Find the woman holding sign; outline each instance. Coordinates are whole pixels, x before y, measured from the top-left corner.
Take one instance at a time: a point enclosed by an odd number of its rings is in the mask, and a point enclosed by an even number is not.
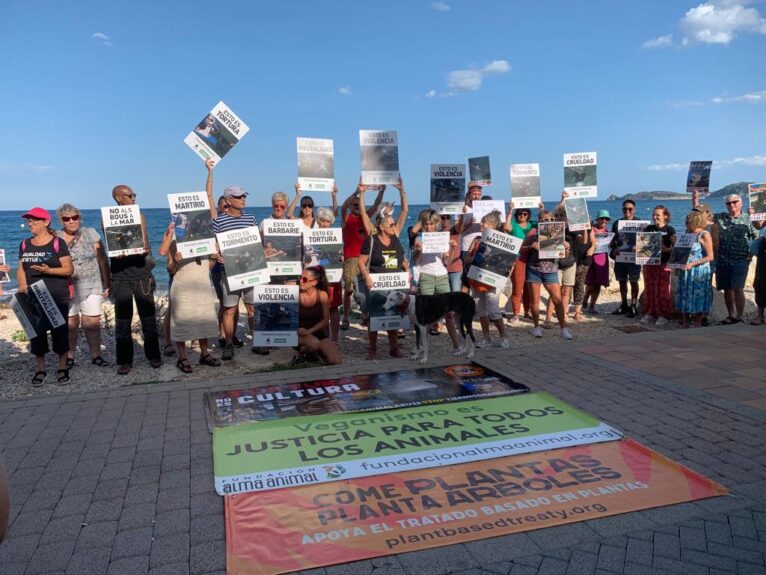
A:
[[[69,350],[69,333],[67,321],[70,298],[71,276],[73,272],[72,258],[65,242],[56,236],[50,225],[51,217],[48,211],[36,206],[23,215],[32,236],[22,241],[19,250],[19,266],[17,272],[18,292],[28,295],[31,304],[37,308],[41,316],[34,327],[37,334],[30,342],[31,353],[36,357],[36,371],[32,379],[32,385],[37,386],[42,385],[46,376],[45,354],[49,351],[47,335],[47,331],[51,331],[54,353],[58,354],[58,364],[57,381],[62,386],[70,382],[67,354]],[[55,305],[53,309],[47,310],[43,307],[45,303],[40,297],[46,300],[52,299]],[[60,322],[54,329],[50,316],[58,313]],[[39,287],[44,289],[39,296]]]
[[[299,293],[299,327],[297,331],[299,348],[302,353],[318,353],[322,355],[327,365],[334,365],[342,363],[339,347],[327,336],[327,329],[330,324],[330,312],[327,277],[323,266],[312,266],[303,270],[300,278]]]
[[[643,265],[644,287],[643,318],[639,321],[644,325],[654,320],[657,327],[661,327],[668,324],[672,313],[671,304],[671,291],[670,286],[671,272],[667,265],[674,242],[676,233],[673,227],[669,225],[670,213],[663,205],[659,205],[654,208],[653,215],[654,224],[645,227],[645,232],[662,232],[661,263],[658,265]]]
[[[365,301],[365,308],[369,303],[369,295],[373,286],[372,273],[409,272],[409,262],[405,259],[404,250],[399,239],[399,234],[405,224],[408,211],[407,199],[402,180],[393,186],[399,190],[402,208],[398,218],[394,221],[392,204],[383,203],[374,218],[374,226],[367,213],[364,201],[366,186],[362,184],[358,186],[361,218],[365,229],[371,232],[362,247],[359,258],[359,269],[363,280],[360,284],[360,297]],[[389,342],[389,355],[396,358],[402,358],[405,354],[400,350],[397,337],[397,330],[387,330]],[[368,330],[368,360],[374,360],[377,356],[377,331]]]
[[[692,247],[689,256],[685,269],[680,271],[675,305],[682,313],[683,328],[689,328],[689,318],[693,319],[695,327],[702,327],[702,319],[710,310],[712,303],[712,294],[711,287],[712,275],[710,263],[714,258],[712,236],[706,229],[707,221],[706,215],[702,212],[693,211],[686,216],[686,232],[697,235],[697,240]]]

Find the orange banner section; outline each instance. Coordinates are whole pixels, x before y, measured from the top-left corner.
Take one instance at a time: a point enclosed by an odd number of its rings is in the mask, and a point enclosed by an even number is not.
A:
[[[726,494],[725,488],[631,440],[625,440],[374,477],[226,497],[227,562],[230,575],[271,575],[508,534]]]

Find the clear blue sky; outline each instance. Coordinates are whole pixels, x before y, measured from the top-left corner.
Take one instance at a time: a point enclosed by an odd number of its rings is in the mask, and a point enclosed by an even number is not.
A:
[[[165,194],[203,189],[204,168],[182,139],[219,99],[227,103],[252,129],[216,168],[216,192],[235,182],[251,192],[250,205],[265,205],[274,190],[291,190],[296,178],[295,137],[334,138],[337,176],[342,195],[352,191],[359,173],[358,129],[398,129],[402,172],[412,202],[427,203],[429,164],[462,162],[469,156],[490,155],[496,197],[508,196],[510,163],[540,162],[544,199],[557,197],[562,185],[562,153],[598,151],[599,197],[655,189],[683,191],[689,160],[715,160],[711,188],[742,180],[766,181],[766,3],[727,0],[618,2],[612,0],[515,2],[482,0],[309,1],[149,2],[29,0],[4,2],[0,8],[0,100],[5,120],[0,172],[1,209],[25,209],[32,205],[54,207],[66,200],[88,208],[111,203],[110,190],[117,183],[128,183],[138,192],[140,206],[166,207]]]

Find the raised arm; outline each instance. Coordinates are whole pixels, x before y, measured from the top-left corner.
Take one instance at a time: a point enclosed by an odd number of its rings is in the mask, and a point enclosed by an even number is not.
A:
[[[299,201],[301,193],[301,189],[299,183],[296,182],[295,187],[295,195],[293,199],[289,205],[287,209],[287,215],[288,219],[296,219],[295,212],[295,208]]]
[[[332,210],[333,216],[337,218],[338,214],[338,209],[337,194],[338,192],[337,187],[334,183],[333,188],[331,194],[332,206]]]
[[[509,208],[506,216],[506,220],[503,226],[503,231],[506,233],[510,233],[512,228],[512,224],[511,222],[512,216],[514,209],[514,204],[512,200],[509,203]]]
[[[345,226],[349,211],[353,202],[358,196],[356,191],[349,195],[344,201],[341,207],[341,223],[342,227],[346,227]]]
[[[210,209],[211,217],[213,220],[218,216],[217,209],[217,203],[214,198],[213,193],[213,177],[214,161],[211,158],[204,163],[207,169],[206,188],[206,192]]]
[[[360,214],[362,221],[363,226],[367,235],[371,235],[373,230],[373,225],[370,219],[368,211],[365,205],[365,198],[366,186],[360,183],[357,189],[358,193],[358,198],[360,206]]]
[[[387,186],[383,185],[378,187],[378,193],[375,200],[372,205],[368,212],[368,216],[375,214],[379,207],[382,202],[385,190]]]
[[[399,234],[403,228],[406,222],[408,211],[408,206],[406,194],[403,182],[400,176],[398,182],[393,186],[399,190],[401,206],[401,210],[396,222],[397,234]]]

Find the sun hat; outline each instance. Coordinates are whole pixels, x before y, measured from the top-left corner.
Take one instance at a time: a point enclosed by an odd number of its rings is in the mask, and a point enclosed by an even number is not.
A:
[[[610,219],[611,219],[610,214],[608,210],[603,209],[599,211],[597,215],[597,219],[603,218]]]
[[[706,204],[699,204],[691,211],[706,212],[711,212],[710,207]]]
[[[473,183],[469,185],[469,191],[472,189],[477,188],[481,190],[482,188],[483,187],[479,184],[477,183]]]
[[[232,185],[225,188],[223,193],[224,197],[241,196],[247,196],[248,192],[244,191],[240,186],[236,185]]]
[[[21,216],[23,218],[34,218],[44,220],[51,221],[51,217],[49,212],[43,208],[39,207],[34,207]]]

